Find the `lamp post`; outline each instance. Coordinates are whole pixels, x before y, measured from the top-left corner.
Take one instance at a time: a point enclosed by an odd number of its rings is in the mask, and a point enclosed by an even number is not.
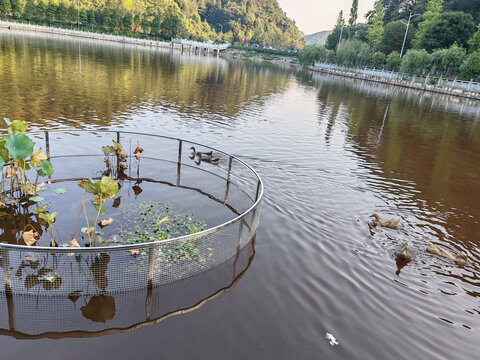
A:
[[[405,21],[400,20],[403,24],[407,26],[404,38],[400,55],[400,58],[402,58],[406,41],[408,33],[410,23],[412,18],[416,16],[420,16],[422,14],[412,14],[410,11],[409,20],[408,18],[408,23],[403,22]]]
[[[343,33],[344,25],[342,25],[341,30],[341,32],[339,38],[338,47],[341,43]]]
[[[223,33],[223,25],[219,23],[216,25],[219,25],[221,28],[220,41],[222,41]]]

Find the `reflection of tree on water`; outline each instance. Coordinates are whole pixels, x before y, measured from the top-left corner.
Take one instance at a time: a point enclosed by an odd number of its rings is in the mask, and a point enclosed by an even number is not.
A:
[[[13,35],[1,35],[7,50],[0,54],[0,78],[15,79],[0,85],[0,108],[2,112],[18,119],[28,119],[32,124],[44,125],[43,119],[53,119],[72,128],[84,127],[78,120],[87,118],[90,122],[105,126],[110,124],[118,114],[122,115],[145,105],[164,107],[167,99],[170,108],[174,108],[182,114],[191,114],[192,104],[196,104],[193,111],[231,117],[243,109],[252,98],[261,99],[285,88],[289,78],[287,73],[259,65],[239,63],[232,66],[223,59],[183,56],[171,56],[169,52],[133,47],[123,47],[101,42],[82,42],[81,55],[81,75],[71,77],[72,73],[80,74],[78,40],[62,39],[59,47],[55,40],[49,39],[39,45],[35,38],[32,45],[23,36],[18,38]],[[25,67],[33,70],[24,72]]]

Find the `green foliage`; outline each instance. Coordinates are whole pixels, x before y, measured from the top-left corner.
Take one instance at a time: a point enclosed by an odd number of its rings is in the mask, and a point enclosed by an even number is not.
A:
[[[326,48],[331,50],[335,50],[338,45],[340,37],[341,32],[342,34],[342,41],[348,39],[348,31],[344,28],[343,33],[340,26],[336,26],[332,32],[328,36],[325,44]]]
[[[33,142],[29,137],[24,134],[10,134],[5,137],[5,147],[9,152],[10,157],[16,160],[23,160],[30,156],[33,152],[33,146],[34,146]]]
[[[472,37],[473,38],[469,39],[468,43],[470,46],[472,50],[480,50],[480,24],[479,24],[475,33]]]
[[[355,39],[348,39],[342,42],[338,48],[336,54],[336,62],[340,64],[345,65],[353,66],[367,63],[370,61],[370,48],[368,44],[359,40]]]
[[[349,20],[348,22],[351,27],[355,25],[358,17],[358,0],[353,0],[352,3],[352,5],[350,11],[350,15]]]
[[[480,50],[476,50],[476,51],[472,53],[467,57],[466,62],[462,65],[461,70],[463,77],[470,80],[477,80],[480,76]]]
[[[395,51],[393,51],[388,57],[386,63],[387,69],[391,71],[398,71],[399,68],[401,64],[402,60],[400,57],[400,56],[399,52]]]
[[[466,50],[458,45],[454,44],[448,49],[439,49],[433,52],[430,56],[430,67],[431,71],[440,71],[446,73],[458,72],[462,64],[466,57]]]
[[[0,0],[0,14],[7,14],[11,13],[12,9],[11,5],[10,0]]]
[[[22,8],[19,0],[10,0],[11,6],[11,11],[14,16],[18,16],[22,14]]]
[[[442,12],[444,4],[444,0],[429,0],[425,11],[422,17],[423,21],[420,22],[418,26],[418,30],[415,38],[413,43],[415,47],[419,48],[423,46],[424,37],[427,30],[431,28],[432,24],[440,14]]]
[[[181,37],[201,41],[205,39],[220,40],[219,24],[223,25],[223,39],[240,43],[255,43],[266,47],[271,46],[280,49],[295,49],[304,47],[304,42],[300,32],[293,21],[288,18],[275,0],[250,0],[246,1],[230,0],[223,1],[209,0],[140,0],[131,1],[81,0],[79,20],[84,30],[111,33],[144,38],[150,37],[169,40],[173,37]],[[41,24],[47,22],[50,26],[69,27],[77,20],[77,3],[65,0],[48,0],[47,5],[41,0],[26,0],[23,17],[28,21]],[[0,13],[10,13],[11,2],[19,3],[20,0],[0,0]]]
[[[29,21],[32,20],[35,12],[35,4],[33,0],[27,0],[25,5],[24,12],[23,16],[25,20]]]
[[[475,31],[475,24],[471,15],[460,12],[447,12],[439,15],[435,19],[425,31],[419,42],[420,46],[428,51],[440,48],[447,48],[456,43],[462,46],[466,46],[469,39],[471,38]]]
[[[403,73],[421,74],[424,70],[428,68],[430,61],[430,57],[426,50],[424,49],[419,50],[415,49],[410,49],[405,55],[402,60],[400,71]]]
[[[383,68],[387,60],[387,58],[385,54],[381,52],[376,52],[373,57],[372,60],[372,64],[374,68],[379,69]]]
[[[367,32],[366,36],[370,45],[375,47],[379,45],[382,40],[383,35],[384,31],[384,25],[383,21],[384,17],[383,9],[383,5],[381,0],[376,0],[372,19],[370,24],[368,24]]]
[[[329,50],[325,48],[327,47],[321,46],[317,46],[307,45],[300,54],[299,57],[299,63],[303,65],[313,65],[315,61],[321,60],[324,61],[328,59]]]
[[[387,54],[396,51],[400,52],[401,50],[406,30],[406,26],[399,21],[394,21],[384,26],[384,32],[379,46],[379,50]],[[415,28],[412,26],[410,26],[408,32],[407,38],[405,44],[405,51],[411,47],[411,43],[415,35]]]

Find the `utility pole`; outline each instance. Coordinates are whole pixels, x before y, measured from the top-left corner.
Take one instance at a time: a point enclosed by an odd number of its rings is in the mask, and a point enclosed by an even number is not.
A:
[[[216,25],[219,25],[221,28],[220,41],[222,41],[223,33],[223,25],[219,23]]]
[[[409,20],[408,18],[408,23],[406,23],[402,20],[400,20],[403,24],[407,26],[404,38],[400,55],[400,58],[402,58],[406,41],[408,33],[410,23],[412,18],[416,16],[420,16],[422,14],[413,14],[413,16],[411,12],[410,11]]]
[[[77,30],[79,30],[79,22],[80,6],[80,0],[77,0],[77,11],[78,9],[77,14]]]
[[[344,25],[342,25],[341,30],[341,32],[339,38],[338,47],[341,43],[343,33]]]

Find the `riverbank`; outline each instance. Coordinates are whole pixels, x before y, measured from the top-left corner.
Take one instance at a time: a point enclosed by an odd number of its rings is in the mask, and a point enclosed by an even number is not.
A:
[[[475,100],[480,100],[480,93],[452,87],[446,87],[428,83],[427,81],[420,83],[414,81],[385,78],[373,75],[365,74],[360,74],[342,70],[321,68],[316,66],[308,66],[306,67],[309,71],[332,75],[359,80],[367,81],[376,83],[423,91],[452,96],[465,98]]]
[[[258,63],[264,62],[274,64],[285,68],[306,69],[310,71],[328,74],[342,77],[411,89],[476,100],[480,100],[480,93],[473,91],[451,87],[440,86],[426,82],[420,83],[413,81],[386,78],[368,74],[360,74],[343,70],[322,68],[315,66],[308,66],[304,67],[298,63],[298,58],[290,56],[267,54],[253,51],[231,48],[219,53],[219,56],[226,59],[246,60]],[[124,44],[183,51],[183,46],[170,42],[142,39],[123,36],[97,33],[85,31],[73,30],[20,23],[0,21],[0,29],[5,29],[29,32],[34,33],[40,33],[81,38],[85,39],[106,41]]]

